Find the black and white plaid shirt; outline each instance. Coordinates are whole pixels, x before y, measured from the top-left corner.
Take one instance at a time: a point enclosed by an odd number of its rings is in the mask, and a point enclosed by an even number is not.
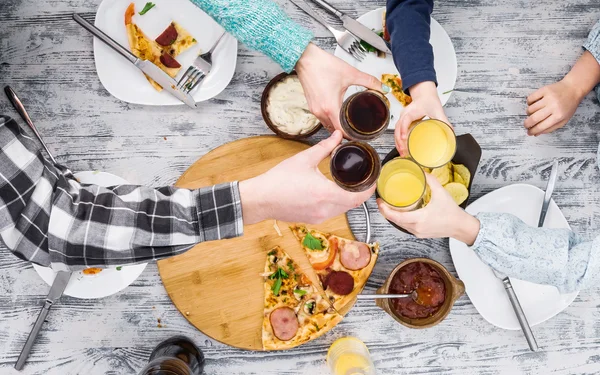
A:
[[[242,211],[237,181],[194,190],[171,187],[154,188],[132,185],[121,185],[107,188],[94,185],[80,184],[65,167],[53,164],[43,157],[37,142],[25,134],[17,123],[9,117],[0,116],[0,235],[6,246],[18,257],[45,266],[51,266],[55,269],[98,267],[144,262],[179,254],[189,249],[196,243],[243,235]]]

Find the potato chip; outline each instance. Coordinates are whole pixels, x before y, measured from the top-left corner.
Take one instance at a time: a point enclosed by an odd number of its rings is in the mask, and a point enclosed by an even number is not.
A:
[[[450,167],[448,163],[447,165],[437,168],[433,169],[431,173],[438,181],[441,185],[445,185],[450,182],[452,181],[452,179],[450,173]]]
[[[469,187],[471,179],[471,175],[468,169],[463,165],[459,164],[455,164],[454,167],[454,172],[458,174],[462,179],[464,182],[465,187]]]
[[[449,193],[452,197],[453,199],[456,203],[458,205],[462,204],[468,197],[468,192],[467,188],[463,185],[457,182],[453,182],[444,186],[444,187]]]
[[[454,182],[460,183],[461,184],[467,186],[467,185],[464,181],[462,177],[456,172],[454,172]]]

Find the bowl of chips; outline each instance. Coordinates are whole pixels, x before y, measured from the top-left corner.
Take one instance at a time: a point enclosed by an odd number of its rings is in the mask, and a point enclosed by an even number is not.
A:
[[[433,175],[448,192],[459,206],[463,208],[467,206],[471,192],[472,183],[482,156],[482,151],[480,146],[471,134],[465,134],[456,137],[457,146],[456,153],[451,162],[441,167],[432,170],[424,167],[424,171]],[[382,165],[399,156],[398,150],[394,148],[382,161]],[[431,192],[428,186],[423,201],[423,207],[427,205],[431,198]],[[406,233],[410,233],[390,221],[389,221],[394,227]],[[378,199],[380,197],[376,192]]]

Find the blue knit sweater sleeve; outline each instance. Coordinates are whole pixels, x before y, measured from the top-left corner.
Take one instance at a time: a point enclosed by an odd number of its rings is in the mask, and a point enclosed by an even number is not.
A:
[[[288,72],[292,70],[313,36],[311,32],[292,21],[278,5],[270,0],[190,0],[208,14],[241,42],[251,48],[263,53],[279,64],[284,71]]]
[[[432,81],[437,84],[436,73],[434,69],[434,60],[433,49],[429,42],[430,36],[430,15],[433,10],[433,0],[387,0],[386,23],[391,39],[391,48],[395,64],[399,71],[402,80],[404,91],[408,93],[411,86],[421,82]]]

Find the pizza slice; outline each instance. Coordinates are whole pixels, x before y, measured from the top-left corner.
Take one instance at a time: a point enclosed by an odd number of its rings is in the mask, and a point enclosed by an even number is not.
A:
[[[382,28],[383,34],[382,38],[389,43],[391,40],[391,38],[387,27],[386,18],[386,12],[384,11],[382,15]]]
[[[412,98],[403,91],[401,78],[396,74],[382,74],[381,81],[385,84],[392,89],[392,93],[401,104],[405,107],[412,102]]]
[[[361,292],[367,280],[371,273],[377,259],[379,248],[378,244],[368,244],[343,238],[333,235],[314,230],[310,230],[302,225],[295,225],[290,228],[302,246],[313,268],[318,275],[324,290],[332,306],[338,311],[354,299],[355,295]]]
[[[177,23],[173,21],[156,40],[152,40],[146,36],[137,24],[133,23],[132,19],[135,13],[135,4],[131,3],[128,7],[125,13],[125,22],[128,40],[131,50],[136,57],[152,62],[172,77],[176,76],[181,68],[181,66],[175,57],[195,44],[196,40],[182,27]],[[152,79],[146,76],[148,80],[157,91],[162,91],[162,87]]]
[[[265,279],[264,288],[265,300],[262,335],[263,349],[268,350],[288,349],[313,339],[319,336],[341,321],[342,317],[332,308],[288,254],[279,247],[275,247],[268,253],[264,271],[262,275]]]

